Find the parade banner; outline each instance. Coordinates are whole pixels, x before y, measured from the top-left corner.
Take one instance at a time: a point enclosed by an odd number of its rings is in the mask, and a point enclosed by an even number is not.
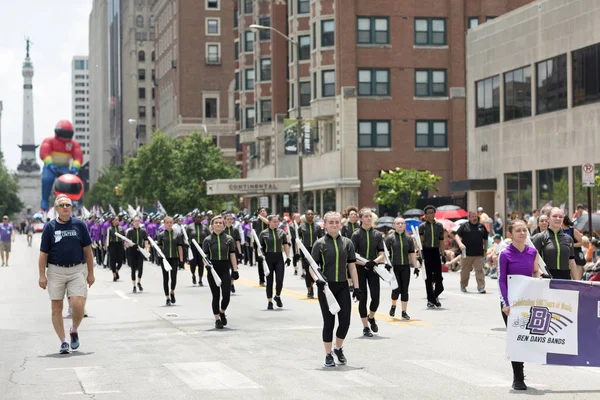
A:
[[[284,154],[289,155],[293,155],[298,154],[298,144],[297,123],[297,119],[284,119],[283,127],[284,139]],[[303,155],[310,155],[314,154],[314,150],[312,136],[312,132],[316,125],[315,120],[309,119],[302,119],[302,133]]]
[[[507,356],[512,361],[529,362],[541,364],[600,367],[600,285],[588,282],[551,279],[537,279],[511,274],[508,278],[508,295],[511,306],[507,330]]]

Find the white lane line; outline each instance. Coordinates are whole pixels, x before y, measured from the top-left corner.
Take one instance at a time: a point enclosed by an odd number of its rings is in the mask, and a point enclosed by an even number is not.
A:
[[[128,299],[130,298],[123,292],[119,290],[113,290],[116,295],[122,298],[127,300]]]
[[[101,366],[85,366],[83,367],[67,367],[51,368],[47,368],[44,370],[49,371],[67,370],[84,369],[97,369],[104,368]]]
[[[121,393],[121,391],[116,390],[112,390],[110,391],[105,391],[85,392],[80,392],[82,391],[76,392],[71,392],[61,393],[64,395],[89,395],[104,394],[108,394]]]
[[[345,382],[341,382],[343,387],[351,386],[370,387],[397,387],[390,382],[378,377],[363,370],[350,370],[352,371],[343,372],[342,376],[345,380]]]
[[[220,362],[197,362],[193,363],[180,363],[162,364],[167,368],[178,378],[193,390],[220,390],[243,389],[259,389],[263,387],[241,373]]]
[[[481,294],[474,292],[470,294],[459,293],[447,292],[446,291],[440,296],[444,297],[442,296],[448,295],[458,297],[475,300],[478,301],[484,300],[488,298],[494,297],[494,299],[499,299],[499,297],[497,298],[493,295],[491,296],[487,294]]]

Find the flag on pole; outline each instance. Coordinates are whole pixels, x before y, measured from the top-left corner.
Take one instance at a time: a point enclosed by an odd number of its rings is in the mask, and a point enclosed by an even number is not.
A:
[[[157,210],[161,213],[165,215],[168,215],[165,209],[162,205],[159,200],[157,200],[156,205]]]

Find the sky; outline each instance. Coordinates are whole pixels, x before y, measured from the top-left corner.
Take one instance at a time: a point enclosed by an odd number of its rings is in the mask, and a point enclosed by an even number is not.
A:
[[[62,119],[71,120],[71,62],[74,55],[88,55],[88,33],[89,17],[92,7],[92,0],[26,0],[12,1],[0,0],[0,100],[3,104],[1,122],[1,149],[4,155],[6,167],[13,172],[21,160],[21,150],[16,146],[22,142],[23,87],[22,66],[26,53],[25,37],[29,36],[32,43],[30,47],[30,57],[34,68],[33,87],[34,121],[36,144],[41,144],[44,138],[54,136],[54,128],[57,122]],[[38,165],[42,165],[38,152]]]

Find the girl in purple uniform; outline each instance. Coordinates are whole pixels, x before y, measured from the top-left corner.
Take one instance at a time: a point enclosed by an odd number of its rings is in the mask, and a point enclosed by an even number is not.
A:
[[[510,304],[508,298],[508,294],[507,279],[508,275],[522,275],[532,277],[541,277],[540,269],[537,260],[537,250],[525,244],[527,237],[527,224],[521,220],[517,220],[507,227],[512,236],[512,243],[505,248],[499,255],[498,264],[499,266],[498,279],[501,295],[501,301],[502,315],[506,326],[507,318],[510,313]],[[513,389],[518,390],[527,390],[524,380],[523,362],[512,362],[513,374]]]

